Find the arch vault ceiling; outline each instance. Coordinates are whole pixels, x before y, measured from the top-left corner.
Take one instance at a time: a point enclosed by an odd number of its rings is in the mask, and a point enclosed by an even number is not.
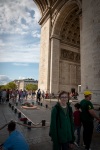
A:
[[[82,1],[83,0],[33,0],[36,4],[40,10],[41,12],[42,17],[43,15],[48,9],[52,9],[52,10],[56,8],[59,4],[63,4],[62,5],[67,2],[70,1],[74,2],[72,1],[76,2],[75,1],[80,4]],[[79,7],[80,7],[80,6],[79,5]]]
[[[55,21],[56,17],[60,10],[66,3],[70,1],[70,3],[76,2],[76,8],[71,11],[66,17],[63,23],[62,28],[60,33],[60,37],[62,42],[65,42],[69,44],[75,45],[79,47],[80,43],[80,31],[79,14],[80,5],[79,7],[80,3],[81,5],[82,0],[32,0],[35,2],[39,9],[41,13],[41,18],[39,22],[40,25],[42,25],[42,23],[49,17],[47,16],[51,16],[51,24],[52,28]]]

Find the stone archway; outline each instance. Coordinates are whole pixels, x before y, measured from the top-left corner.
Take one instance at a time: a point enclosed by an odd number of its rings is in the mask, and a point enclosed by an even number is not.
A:
[[[77,1],[70,1],[64,5],[60,11],[54,23],[54,25],[52,29],[51,42],[51,61],[50,80],[50,91],[57,93],[59,91],[64,90],[71,91],[71,88],[75,88],[77,92],[78,86],[81,82],[80,80],[81,75],[80,68],[80,9],[76,2]]]
[[[61,73],[63,72],[62,68],[67,68],[66,71],[67,73],[68,69],[68,62],[70,62],[72,66],[72,73],[72,78],[76,76],[73,73],[74,71],[75,73],[75,68],[72,64],[77,65],[76,68],[78,68],[76,72],[79,72],[80,70],[78,66],[80,66],[80,62],[76,62],[72,61],[77,55],[76,60],[79,60],[79,54],[81,54],[81,87],[82,97],[83,95],[83,91],[87,89],[91,90],[93,93],[93,97],[94,101],[100,103],[100,48],[100,1],[98,0],[83,0],[61,0],[43,0],[43,2],[40,1],[42,0],[34,0],[40,9],[41,11],[42,17],[39,22],[41,26],[41,48],[39,74],[39,88],[49,92],[55,92],[55,93],[62,89],[67,88],[67,86],[61,86],[61,82],[65,83],[70,82],[65,77],[63,78],[64,75]],[[76,23],[74,23],[75,25],[79,23],[80,25],[79,29],[77,27],[79,26],[73,26],[73,23],[76,18]],[[80,31],[80,42],[79,39],[79,32],[73,32],[74,28],[76,31],[76,28]],[[80,11],[82,6],[82,17],[78,18],[78,20],[77,20],[77,16],[79,16],[81,11]],[[75,85],[76,80],[75,82],[74,80],[70,85]],[[72,58],[68,56],[66,54],[70,55],[74,57]],[[72,19],[70,22],[70,18],[72,14]],[[80,75],[78,74],[77,78],[78,80]],[[77,81],[76,87],[77,85],[79,81]],[[69,84],[68,83],[68,87],[70,87]],[[73,15],[76,16],[76,17],[73,17]],[[69,25],[68,29],[67,25]],[[62,60],[62,58],[64,59],[66,60]]]
[[[70,88],[75,88],[77,91],[78,84],[80,84],[80,34],[79,15],[81,7],[81,3],[80,0],[73,0],[63,1],[57,0],[59,1],[53,0],[48,0],[50,1],[44,0],[43,4],[40,1],[35,0],[36,4],[37,4],[41,11],[42,17],[39,22],[41,25],[41,48],[40,55],[39,76],[39,88],[45,91],[47,91],[51,93],[57,93],[62,90],[66,90],[70,91],[72,89]]]

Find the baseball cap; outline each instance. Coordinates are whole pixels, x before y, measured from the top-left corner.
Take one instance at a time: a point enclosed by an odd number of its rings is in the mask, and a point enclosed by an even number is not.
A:
[[[87,96],[92,94],[92,92],[90,91],[84,91],[84,95]]]

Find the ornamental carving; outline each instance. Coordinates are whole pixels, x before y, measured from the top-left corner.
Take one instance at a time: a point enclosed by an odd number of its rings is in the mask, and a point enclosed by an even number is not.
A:
[[[69,14],[66,18],[63,24],[61,32],[61,40],[66,42],[72,45],[75,45],[79,47],[80,43],[80,28],[79,13],[79,8],[77,7],[70,13]]]
[[[70,61],[78,63],[80,63],[80,54],[75,52],[63,49],[61,49],[61,59],[64,60]]]

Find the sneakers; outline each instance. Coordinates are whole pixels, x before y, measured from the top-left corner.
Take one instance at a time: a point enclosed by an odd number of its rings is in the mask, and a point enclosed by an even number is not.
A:
[[[78,148],[79,146],[79,144],[75,142],[74,143]]]

